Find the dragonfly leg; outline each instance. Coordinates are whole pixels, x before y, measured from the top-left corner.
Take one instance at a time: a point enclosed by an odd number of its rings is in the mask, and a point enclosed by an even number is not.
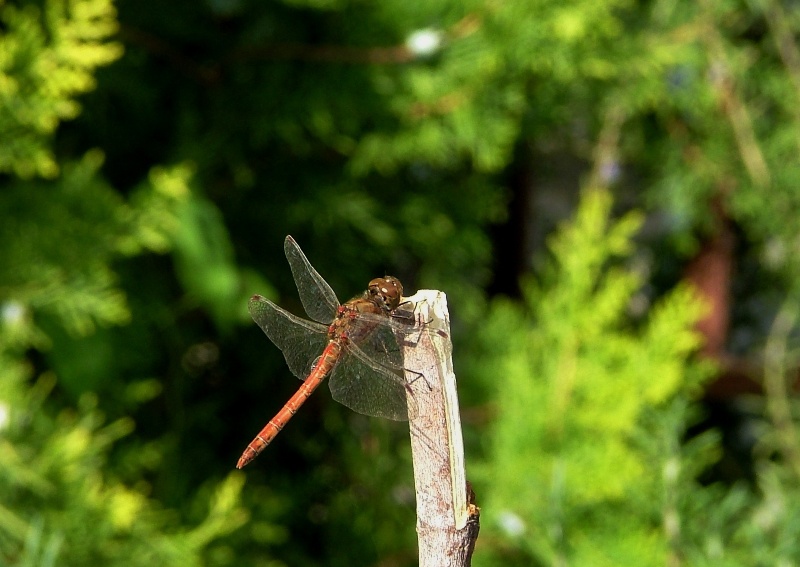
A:
[[[410,369],[404,367],[404,371],[415,375],[412,379],[407,381],[405,385],[406,390],[412,393],[413,396],[413,391],[411,387],[418,380],[421,378],[426,386],[427,386],[429,391],[433,389],[433,386],[428,382],[423,373]]]
[[[392,313],[392,317],[399,320],[409,326],[419,327],[423,329],[427,329],[431,322],[424,319],[419,306],[427,299],[423,299],[420,301],[415,303],[409,300],[400,303],[397,310]],[[436,334],[443,338],[448,338],[448,334],[439,329],[432,329]],[[398,309],[403,306],[412,305],[412,311]]]

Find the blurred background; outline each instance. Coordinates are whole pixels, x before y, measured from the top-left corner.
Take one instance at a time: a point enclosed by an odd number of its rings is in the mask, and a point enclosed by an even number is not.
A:
[[[291,233],[342,301],[362,291],[369,279],[389,273],[402,279],[409,295],[421,287],[448,293],[467,459],[467,471],[484,514],[473,563],[478,566],[513,565],[797,565],[800,561],[800,445],[797,426],[800,295],[800,4],[789,0],[610,0],[406,1],[96,0],[0,1],[0,564],[12,566],[304,566],[404,566],[417,564],[413,483],[406,424],[361,416],[334,402],[322,387],[262,455],[242,472],[233,468],[244,447],[298,387],[280,354],[247,314],[247,298],[257,292],[302,315],[283,250],[283,238]]]

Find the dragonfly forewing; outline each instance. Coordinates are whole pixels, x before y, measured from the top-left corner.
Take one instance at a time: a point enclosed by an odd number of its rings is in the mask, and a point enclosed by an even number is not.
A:
[[[324,324],[329,324],[335,316],[339,303],[334,291],[310,263],[296,242],[291,236],[287,236],[284,245],[284,249],[302,303],[307,314],[314,320]]]
[[[321,354],[328,342],[327,328],[323,325],[302,319],[293,315],[262,296],[256,295],[249,300],[249,310],[253,319],[276,346],[282,351],[287,364],[293,374],[303,381],[311,371],[316,360]]]

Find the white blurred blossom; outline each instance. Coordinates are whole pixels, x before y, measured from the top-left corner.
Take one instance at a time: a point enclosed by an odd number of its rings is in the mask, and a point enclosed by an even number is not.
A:
[[[414,54],[418,56],[427,56],[433,54],[441,47],[443,38],[442,32],[431,29],[422,29],[414,32],[408,36],[405,43],[407,48]]]

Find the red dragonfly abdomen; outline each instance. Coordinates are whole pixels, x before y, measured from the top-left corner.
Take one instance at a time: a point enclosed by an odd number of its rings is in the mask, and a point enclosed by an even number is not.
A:
[[[238,469],[242,469],[269,445],[272,441],[332,370],[341,355],[342,346],[340,340],[332,340],[327,345],[314,368],[299,388],[283,407],[265,426],[246,448],[236,465]]]

